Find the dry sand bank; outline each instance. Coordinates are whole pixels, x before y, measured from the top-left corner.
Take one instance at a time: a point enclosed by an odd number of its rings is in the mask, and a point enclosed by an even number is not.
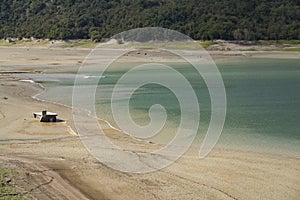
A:
[[[7,167],[14,168],[20,172],[21,181],[16,180],[20,188],[20,193],[25,192],[28,198],[51,199],[54,193],[56,199],[74,199],[74,195],[80,199],[86,198],[91,199],[297,199],[300,195],[300,158],[292,158],[274,155],[216,149],[205,159],[199,161],[197,149],[191,149],[181,158],[177,162],[166,168],[156,172],[145,174],[129,174],[116,171],[102,164],[91,156],[83,146],[80,140],[71,129],[75,130],[73,126],[71,109],[65,107],[36,100],[30,97],[42,90],[38,85],[27,82],[20,82],[18,78],[0,72],[0,159],[1,167]],[[48,73],[60,73],[66,71],[74,71],[79,65],[78,60],[82,60],[88,51],[67,49],[52,50],[46,49],[35,50],[29,49],[29,55],[26,49],[10,48],[0,48],[0,70],[8,72],[21,70]],[[119,132],[107,128],[106,132],[116,143],[133,148],[145,149],[149,144],[135,141]],[[59,117],[65,122],[45,124],[41,123],[32,117],[32,112],[42,109],[59,112]],[[58,65],[51,65],[53,59],[57,60]],[[32,60],[33,56],[39,60]],[[153,144],[151,148],[157,147]],[[22,59],[18,60],[19,55]]]

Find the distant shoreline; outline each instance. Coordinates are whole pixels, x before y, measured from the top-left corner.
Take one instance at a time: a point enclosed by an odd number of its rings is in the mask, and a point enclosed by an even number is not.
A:
[[[224,52],[237,51],[249,51],[253,52],[260,51],[273,51],[296,52],[300,52],[300,40],[270,40],[248,41],[237,41],[215,40],[208,41],[196,41],[197,44],[202,46],[205,49],[209,51],[220,51]],[[20,47],[51,48],[81,48],[92,49],[99,45],[117,45],[121,47],[130,45],[135,43],[131,42],[126,42],[123,44],[119,44],[115,41],[113,39],[106,42],[95,42],[91,40],[87,39],[63,40],[36,39],[32,38],[30,39],[12,39],[0,40],[0,47]],[[181,44],[186,42],[169,42],[171,43],[178,44],[182,48]],[[189,49],[191,47],[185,46],[183,48]]]
[[[205,50],[214,60],[232,57],[266,58],[287,59],[300,59],[300,40],[284,41],[260,41],[260,43],[252,44],[241,44],[232,41],[216,40],[214,41],[197,41],[193,43],[183,42],[172,42],[168,43],[168,46],[172,46],[173,50],[179,49],[191,53],[196,50]],[[42,50],[46,53],[48,50],[57,52],[57,57],[49,58],[48,65],[61,65],[59,64],[68,62],[71,64],[81,65],[84,60],[84,57],[80,56],[79,57],[73,56],[69,59],[68,57],[54,61],[62,53],[67,55],[63,52],[72,50],[77,52],[77,54],[86,55],[94,48],[113,48],[128,49],[136,46],[155,50],[155,43],[136,43],[130,42],[122,44],[118,44],[117,41],[112,40],[105,43],[95,43],[90,40],[72,40],[68,41],[52,40],[44,39],[46,40],[20,40],[10,43],[0,39],[0,49],[9,49],[18,51],[22,51],[22,49],[26,49],[28,52],[28,58],[33,57],[27,60],[27,64],[33,63],[34,64],[46,64],[41,62],[44,59],[38,58],[33,56],[32,52]],[[13,62],[18,65],[24,63],[16,56]],[[137,54],[134,58],[135,62],[142,58],[142,54]],[[167,56],[164,56],[163,61],[172,62]],[[2,60],[2,64],[6,64],[6,60]]]

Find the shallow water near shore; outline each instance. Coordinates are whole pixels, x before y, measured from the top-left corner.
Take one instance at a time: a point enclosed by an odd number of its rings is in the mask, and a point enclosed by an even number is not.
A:
[[[299,130],[300,112],[300,59],[272,59],[236,57],[217,59],[216,63],[223,78],[227,95],[227,113],[225,125],[221,136],[216,147],[254,151],[265,153],[272,153],[300,157],[300,134]],[[132,96],[130,100],[130,113],[135,122],[140,125],[147,125],[150,121],[148,110],[154,104],[160,104],[165,107],[168,117],[166,124],[157,137],[147,139],[159,143],[167,143],[174,135],[180,121],[180,107],[173,93],[166,88],[155,84],[149,84],[138,89]],[[30,78],[42,84],[46,89],[38,98],[71,106],[73,87],[76,74],[25,74]],[[117,80],[127,71],[113,67],[105,72],[100,80],[95,97],[96,101],[96,116],[109,121],[112,125],[117,126],[114,120],[111,109],[111,94]],[[177,69],[187,77],[193,86],[199,100],[201,115],[200,127],[194,145],[200,145],[207,130],[210,117],[210,100],[208,91],[203,80],[194,74],[193,70],[185,64],[170,64],[173,68]],[[89,80],[101,78],[92,71],[83,76],[77,77],[85,80],[85,86],[89,87]],[[132,86],[129,82],[117,96],[119,102],[125,101],[124,96]],[[147,76],[161,76],[160,72],[148,70]]]

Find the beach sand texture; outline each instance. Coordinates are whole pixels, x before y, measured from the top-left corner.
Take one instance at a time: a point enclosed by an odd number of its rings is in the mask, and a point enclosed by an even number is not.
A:
[[[169,167],[152,173],[142,174],[129,174],[116,171],[104,165],[92,157],[84,147],[76,133],[72,120],[72,109],[32,98],[36,94],[44,90],[40,85],[24,81],[19,77],[12,76],[12,73],[22,72],[41,73],[59,73],[76,69],[89,51],[84,49],[10,48],[0,48],[0,160],[1,168],[13,168],[20,172],[14,180],[20,188],[16,191],[30,199],[160,199],[299,199],[300,193],[300,159],[298,158],[267,154],[219,149],[214,149],[206,158],[201,160],[197,159],[198,149],[192,148],[181,158]],[[145,142],[137,142],[115,130],[107,128],[105,133],[115,142],[125,146],[136,145],[141,149],[146,148]],[[59,113],[58,118],[64,120],[58,123],[44,124],[33,118],[32,113],[43,109]],[[272,52],[266,52],[267,57],[272,56]],[[278,52],[273,55],[278,57]],[[157,147],[153,143],[153,148]]]

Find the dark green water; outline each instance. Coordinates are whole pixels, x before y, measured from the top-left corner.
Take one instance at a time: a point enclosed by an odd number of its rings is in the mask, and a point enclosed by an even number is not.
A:
[[[262,59],[252,58],[237,57],[216,60],[216,63],[222,75],[226,90],[227,100],[227,113],[225,125],[221,136],[218,142],[217,147],[281,154],[300,157],[300,151],[300,59]],[[172,92],[168,89],[157,84],[148,84],[135,91],[130,100],[130,113],[135,122],[140,125],[145,125],[149,123],[148,109],[154,104],[160,104],[165,107],[168,115],[168,119],[162,131],[155,137],[150,139],[156,142],[165,143],[172,138],[180,120],[180,110],[178,101]],[[193,145],[200,145],[208,127],[210,116],[210,100],[208,91],[204,83],[190,66],[177,64],[171,65],[185,76],[191,83],[198,97],[201,111],[201,119],[197,137]],[[74,75],[46,75],[47,81],[45,81],[45,77],[38,77],[34,75],[31,77],[36,80],[40,80],[47,89],[45,93],[39,95],[40,98],[62,103],[67,105],[71,105],[73,83],[74,79]],[[100,80],[96,95],[96,104],[97,116],[107,120],[115,125],[111,111],[111,105],[110,101],[112,89],[117,81],[126,71],[122,70],[113,69],[105,72],[105,78]],[[151,70],[140,72],[149,76],[161,76],[160,72]],[[119,93],[119,102],[124,101],[123,96],[127,91],[125,89]],[[170,81],[174,81],[174,85],[178,88],[176,81],[170,77]],[[130,88],[134,82],[124,86]]]

